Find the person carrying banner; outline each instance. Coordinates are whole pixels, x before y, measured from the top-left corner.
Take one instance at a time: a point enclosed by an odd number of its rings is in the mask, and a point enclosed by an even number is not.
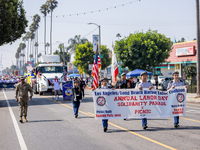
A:
[[[29,84],[24,81],[25,79],[26,78],[22,76],[21,78],[20,76],[21,82],[17,85],[15,93],[16,102],[19,102],[19,114],[20,118],[19,122],[23,123],[22,117],[24,116],[24,121],[26,122],[28,121],[27,118],[28,101],[29,100],[28,95],[28,91],[30,92],[31,96],[30,95],[30,100],[32,100],[33,92],[32,88],[31,88],[30,84]]]
[[[108,80],[109,79],[106,78],[102,79],[102,86],[98,88],[101,89],[109,89],[108,84]],[[103,128],[104,132],[107,132],[108,124],[108,119],[102,119]],[[94,89],[91,90],[94,91]]]
[[[154,88],[151,82],[149,81],[147,81],[147,72],[142,72],[140,75],[140,76],[142,80],[142,81],[137,83],[135,88],[141,90],[143,90],[143,88],[149,88],[149,90],[154,89]],[[144,130],[147,128],[148,128],[147,123],[147,118],[142,118],[142,126]]]
[[[167,91],[168,89],[168,91],[173,89],[179,86],[185,86],[185,88],[186,88],[188,87],[183,84],[185,83],[181,80],[179,80],[179,73],[180,72],[176,71],[175,72],[174,71],[172,75],[174,79],[175,80],[173,80],[168,83]],[[174,127],[177,128],[179,127],[179,116],[175,116],[174,119]]]
[[[81,89],[79,85],[79,81],[77,79],[74,83],[74,87],[72,89],[72,99],[73,107],[75,118],[79,117],[78,116],[78,111],[80,104],[80,103],[82,100],[82,94]]]

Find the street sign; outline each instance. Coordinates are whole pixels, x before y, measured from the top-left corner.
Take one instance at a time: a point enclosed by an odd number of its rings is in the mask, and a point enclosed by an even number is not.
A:
[[[99,55],[100,58],[103,58],[103,55]],[[95,58],[95,54],[93,57]]]
[[[89,70],[93,70],[93,64],[89,64]]]

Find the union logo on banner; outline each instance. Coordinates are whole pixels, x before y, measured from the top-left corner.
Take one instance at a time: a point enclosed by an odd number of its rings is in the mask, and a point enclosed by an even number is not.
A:
[[[185,98],[183,94],[179,93],[177,96],[177,101],[181,103],[183,102]]]
[[[98,97],[96,103],[97,101],[97,105],[102,106],[104,106],[106,103],[106,99],[103,97]]]

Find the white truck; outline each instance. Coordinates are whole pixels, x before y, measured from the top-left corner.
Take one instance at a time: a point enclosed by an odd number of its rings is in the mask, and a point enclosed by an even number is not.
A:
[[[61,82],[65,82],[64,79],[64,69],[66,73],[67,71],[67,67],[60,63],[60,57],[57,55],[43,55],[45,56],[41,56],[41,60],[42,64],[37,65],[35,71],[36,75],[35,84],[33,87],[34,94],[35,93],[39,93],[39,95],[41,95],[47,92],[52,92],[52,90],[53,86],[51,85],[50,80],[52,83],[52,80],[56,77],[54,76],[58,76],[58,78]],[[61,92],[62,90],[62,84],[60,84]]]

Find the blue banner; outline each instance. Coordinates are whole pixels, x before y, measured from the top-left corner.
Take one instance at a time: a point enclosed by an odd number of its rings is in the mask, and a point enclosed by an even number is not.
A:
[[[72,89],[73,85],[72,81],[67,81],[66,83],[62,83],[63,91],[63,99],[64,101],[69,100],[71,100],[72,96]]]

